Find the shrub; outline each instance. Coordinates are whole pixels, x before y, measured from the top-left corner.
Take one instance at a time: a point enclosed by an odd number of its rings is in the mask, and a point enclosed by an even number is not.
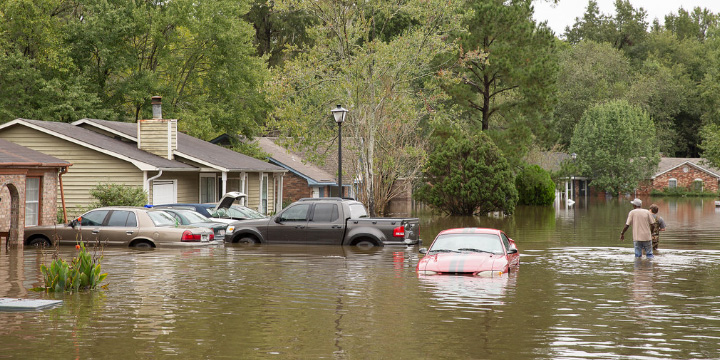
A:
[[[517,175],[515,179],[515,183],[519,196],[519,203],[526,205],[549,205],[553,203],[555,195],[555,184],[552,180],[549,173],[537,165],[531,165],[523,168]]]
[[[120,184],[99,184],[89,193],[97,200],[92,207],[115,206],[142,206],[148,203],[147,195],[142,188]]]
[[[34,289],[49,292],[75,292],[94,289],[106,278],[107,274],[101,274],[100,258],[93,259],[85,247],[84,243],[80,242],[78,246],[80,253],[69,264],[61,258],[56,258],[51,262],[50,266],[41,265],[41,272],[43,276],[44,287]]]

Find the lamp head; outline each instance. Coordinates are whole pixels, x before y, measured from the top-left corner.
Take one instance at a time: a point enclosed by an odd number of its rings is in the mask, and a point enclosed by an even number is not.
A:
[[[335,120],[338,124],[342,124],[344,122],[346,114],[349,111],[340,105],[337,105],[337,107],[331,110]]]

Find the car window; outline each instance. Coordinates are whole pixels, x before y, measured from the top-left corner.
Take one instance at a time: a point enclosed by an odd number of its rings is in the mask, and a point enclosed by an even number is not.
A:
[[[173,217],[177,223],[182,224],[184,224],[183,221],[182,217],[179,214],[174,211],[164,211]]]
[[[89,212],[82,215],[81,226],[101,226],[103,222],[109,211],[110,210],[94,210]]]
[[[363,218],[368,217],[368,215],[367,211],[363,205],[359,203],[355,203],[357,204],[351,204],[349,205],[350,211],[350,218],[353,219]]]
[[[428,252],[448,250],[455,251],[462,249],[474,249],[499,254],[504,253],[500,238],[494,234],[485,234],[469,233],[467,234],[444,234],[437,237]]]
[[[147,213],[155,225],[156,226],[175,226],[176,223],[174,218],[166,212],[160,211],[148,211]]]
[[[310,208],[310,204],[299,204],[288,208],[281,214],[281,218],[285,221],[303,221],[307,220],[308,212]]]
[[[125,210],[114,210],[110,215],[109,220],[108,218],[107,226],[136,227],[137,223],[134,212]]]
[[[257,219],[262,219],[267,217],[267,216],[257,211],[247,207],[239,205],[232,205],[228,210],[228,215],[234,218]]]
[[[188,223],[196,223],[212,221],[206,217],[199,213],[195,211],[182,211],[182,216],[183,216],[187,219]]]
[[[511,247],[509,241],[507,237],[504,233],[501,233],[501,235],[502,241],[505,247],[505,249],[508,249],[508,251]]]
[[[317,222],[334,222],[339,218],[338,205],[336,204],[319,203],[315,205],[312,221]]]

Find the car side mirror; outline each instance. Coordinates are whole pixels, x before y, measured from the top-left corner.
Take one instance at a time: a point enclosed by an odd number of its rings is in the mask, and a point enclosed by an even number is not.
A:
[[[420,254],[426,254],[428,250],[426,249],[428,248],[423,248],[425,247],[419,249],[419,251]]]
[[[274,218],[274,222],[279,224],[283,221],[282,217],[278,217],[280,216]]]
[[[68,225],[74,229],[78,224],[78,223],[77,219],[73,219]]]
[[[508,250],[507,253],[509,254],[513,254],[518,253],[518,250],[514,248],[512,248]]]

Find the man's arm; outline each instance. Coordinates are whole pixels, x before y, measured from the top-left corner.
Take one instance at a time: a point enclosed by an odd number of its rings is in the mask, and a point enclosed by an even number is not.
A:
[[[666,229],[666,225],[663,219],[663,218],[658,216],[658,220],[659,226],[660,231],[665,231]]]
[[[621,232],[620,239],[621,241],[624,240],[624,234],[627,230],[629,227],[630,226],[626,224]]]

